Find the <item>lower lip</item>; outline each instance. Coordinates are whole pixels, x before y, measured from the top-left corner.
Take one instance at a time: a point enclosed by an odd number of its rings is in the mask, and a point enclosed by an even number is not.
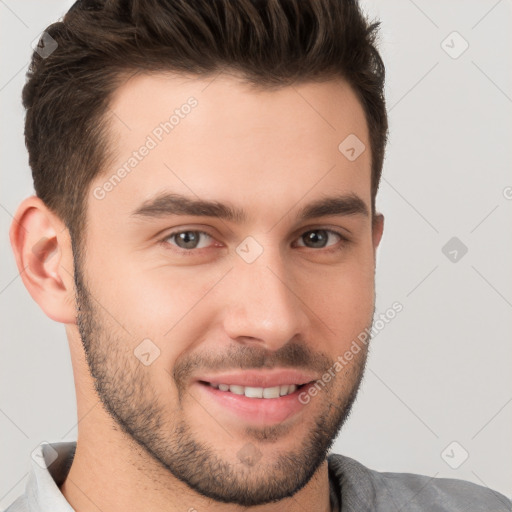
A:
[[[199,388],[199,392],[209,400],[220,405],[223,409],[233,412],[238,418],[251,423],[260,423],[270,424],[281,423],[302,411],[307,404],[302,404],[298,396],[305,391],[307,392],[308,385],[302,386],[293,393],[277,398],[268,399],[264,398],[249,398],[244,395],[238,395],[229,391],[222,391],[207,384],[198,382],[194,384]]]

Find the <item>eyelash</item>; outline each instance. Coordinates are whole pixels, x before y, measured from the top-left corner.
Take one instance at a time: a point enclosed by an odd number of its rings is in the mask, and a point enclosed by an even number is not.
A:
[[[190,249],[183,249],[175,245],[170,249],[168,240],[177,235],[182,233],[191,232],[204,235],[212,239],[215,239],[209,233],[199,230],[182,230],[184,229],[172,232],[159,241],[164,247],[167,250],[171,250],[181,255],[191,256],[196,255],[198,251],[202,251],[208,249],[209,247]],[[298,239],[299,239],[306,234],[315,231],[324,231],[328,233],[337,235],[340,239],[340,242],[329,248],[320,248],[318,249],[312,248],[308,248],[314,251],[320,251],[327,254],[336,252],[342,249],[351,242],[349,239],[341,233],[335,230],[322,228],[313,228],[315,229],[310,229],[302,233]],[[309,247],[299,246],[307,248]]]

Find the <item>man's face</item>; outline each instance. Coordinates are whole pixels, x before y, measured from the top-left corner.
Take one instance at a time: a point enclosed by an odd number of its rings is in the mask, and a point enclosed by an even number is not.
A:
[[[355,398],[368,354],[364,345],[351,362],[333,372],[335,361],[371,323],[374,309],[374,252],[382,229],[380,218],[372,230],[370,183],[370,149],[364,113],[351,89],[342,80],[256,92],[231,77],[187,80],[160,75],[138,76],[125,83],[113,97],[109,129],[114,156],[106,171],[92,183],[87,202],[88,227],[84,236],[85,255],[76,275],[79,304],[79,328],[99,397],[112,417],[153,460],[200,493],[217,500],[249,506],[290,496],[304,486],[322,463]],[[357,157],[340,142],[355,135],[367,148]],[[328,371],[335,374],[312,399],[307,390]],[[314,212],[309,207],[325,199],[333,200]],[[189,204],[193,201],[214,202],[216,208]],[[226,215],[227,210],[226,206],[240,215]]]

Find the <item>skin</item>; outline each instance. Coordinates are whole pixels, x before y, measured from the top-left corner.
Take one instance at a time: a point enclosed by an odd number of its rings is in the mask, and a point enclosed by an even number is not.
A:
[[[11,229],[11,240],[25,286],[50,318],[65,325],[71,353],[79,417],[77,450],[68,476],[60,490],[77,511],[167,510],[236,511],[251,505],[255,511],[330,510],[326,453],[347,416],[363,375],[367,353],[366,346],[301,411],[277,424],[242,420],[206,398],[192,379],[203,372],[268,367],[306,369],[320,377],[372,321],[375,301],[374,281],[375,253],[383,232],[383,215],[330,215],[302,221],[296,215],[302,207],[325,196],[355,194],[370,208],[370,146],[364,113],[352,89],[341,79],[316,84],[306,83],[271,91],[254,91],[231,74],[205,78],[139,74],[124,83],[114,94],[108,119],[113,156],[106,170],[92,182],[87,199],[87,229],[82,238],[86,252],[81,262],[74,261],[69,232],[61,221],[36,196],[21,203]],[[228,203],[246,211],[244,223],[198,215],[137,218],[130,213],[162,190],[191,197]],[[192,95],[199,104],[117,185],[100,200],[92,195],[144,142],[149,133]],[[188,256],[179,252],[178,240],[167,236],[177,230],[207,232]],[[339,143],[354,133],[368,148],[352,163],[338,149]],[[326,247],[309,246],[302,235],[314,229],[339,231],[350,241],[344,243],[335,233],[327,234]],[[256,260],[248,264],[235,250],[250,235],[263,250]],[[147,338],[160,350],[158,358],[144,366],[133,352]],[[241,461],[240,450],[255,454],[253,464]]]

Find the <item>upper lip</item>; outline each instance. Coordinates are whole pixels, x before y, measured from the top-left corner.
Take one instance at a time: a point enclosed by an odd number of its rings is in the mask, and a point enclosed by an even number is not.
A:
[[[208,374],[202,375],[195,380],[200,381],[217,384],[239,385],[246,387],[273,387],[291,384],[300,385],[308,383],[318,379],[313,373],[301,370],[287,369],[275,369],[271,370],[252,370],[227,372],[216,374]]]

